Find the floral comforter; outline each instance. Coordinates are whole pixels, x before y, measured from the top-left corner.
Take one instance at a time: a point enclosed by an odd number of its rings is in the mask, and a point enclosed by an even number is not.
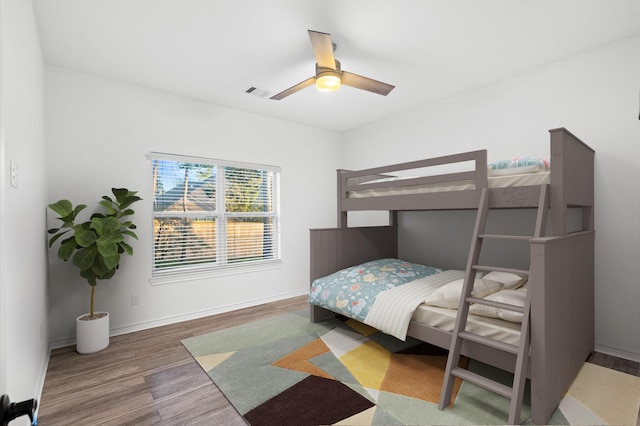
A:
[[[442,272],[442,269],[431,267],[391,258],[386,258],[365,263],[357,266],[344,269],[322,278],[317,279],[312,283],[308,302],[362,322],[364,321],[378,294],[382,292],[425,277]]]

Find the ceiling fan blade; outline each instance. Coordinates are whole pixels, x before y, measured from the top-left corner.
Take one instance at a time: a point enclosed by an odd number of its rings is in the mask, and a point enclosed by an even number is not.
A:
[[[348,86],[364,90],[386,96],[395,86],[366,77],[351,73],[346,71],[342,71],[341,83]]]
[[[323,68],[329,68],[335,70],[336,68],[333,46],[330,34],[309,30],[308,31],[315,56],[317,65]]]
[[[286,97],[315,83],[316,77],[310,77],[310,78],[299,83],[275,95],[270,98],[272,100],[280,100]]]

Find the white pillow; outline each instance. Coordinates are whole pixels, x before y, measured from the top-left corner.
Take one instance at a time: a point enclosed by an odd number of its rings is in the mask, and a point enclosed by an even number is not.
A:
[[[523,315],[522,313],[512,311],[493,307],[479,304],[474,304],[470,306],[469,312],[473,314],[493,318],[499,318],[510,322],[521,323]],[[526,295],[526,290],[520,289],[515,290],[507,289],[503,289],[484,298],[486,300],[488,300],[524,307]]]
[[[503,284],[503,289],[516,289],[520,287],[527,281],[527,277],[523,277],[514,273],[498,271],[492,271],[483,276],[483,279],[488,279],[496,281]]]
[[[437,289],[427,297],[425,303],[432,306],[436,306],[451,309],[457,309],[462,291],[464,279],[458,279],[447,284]],[[473,286],[472,296],[478,298],[483,298],[501,289],[504,286],[499,282],[484,278],[476,278]]]

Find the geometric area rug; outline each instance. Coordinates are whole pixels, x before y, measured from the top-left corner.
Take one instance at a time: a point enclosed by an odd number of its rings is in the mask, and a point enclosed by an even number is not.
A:
[[[451,406],[441,412],[437,407],[446,363],[446,351],[411,338],[401,341],[355,321],[334,318],[318,323],[310,323],[307,310],[286,314],[186,339],[181,342],[236,409],[250,425],[419,425],[506,424],[509,400],[467,382],[456,382]],[[550,420],[550,424],[635,424],[640,404],[640,378],[587,363]],[[475,361],[462,360],[468,363],[467,368],[507,384],[512,380],[513,375]],[[521,417],[525,425],[530,423],[529,390],[527,386]]]

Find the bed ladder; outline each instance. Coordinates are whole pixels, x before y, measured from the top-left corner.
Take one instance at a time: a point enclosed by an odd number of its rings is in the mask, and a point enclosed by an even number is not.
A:
[[[524,307],[517,306],[471,297],[473,286],[477,271],[502,271],[528,276],[530,271],[482,265],[478,265],[482,241],[488,239],[528,240],[532,238],[544,236],[548,209],[548,184],[540,185],[540,191],[535,228],[533,236],[500,235],[489,235],[484,233],[490,204],[490,190],[484,188],[481,194],[465,276],[459,310],[452,335],[451,345],[446,367],[443,386],[438,407],[441,411],[448,406],[451,400],[455,376],[501,395],[510,400],[508,424],[519,424],[528,366],[530,343],[530,306],[531,300],[530,291],[527,291]],[[476,303],[516,312],[524,313],[521,327],[520,340],[517,346],[466,331],[466,325],[469,312],[469,305]],[[510,387],[468,370],[459,366],[462,345],[465,340],[474,342],[516,355],[513,386]]]

